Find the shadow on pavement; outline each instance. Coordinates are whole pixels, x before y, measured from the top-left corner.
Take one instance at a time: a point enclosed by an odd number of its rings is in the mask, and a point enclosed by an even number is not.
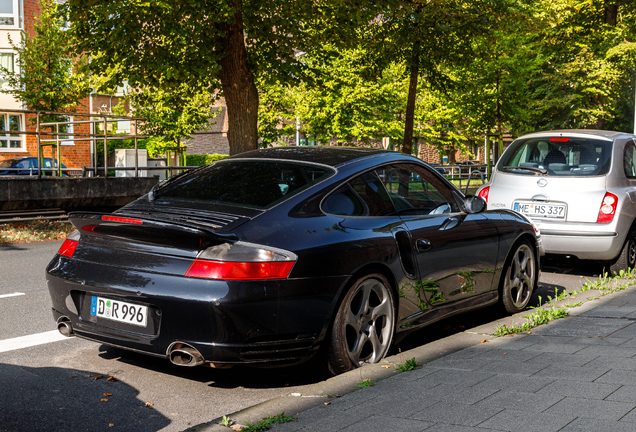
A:
[[[139,391],[121,381],[113,380],[109,381],[107,375],[97,379],[98,374],[86,371],[52,367],[34,368],[0,363],[0,386],[2,393],[0,400],[0,432],[41,431],[98,431],[131,430],[157,431],[170,424],[170,420],[137,398]]]
[[[265,369],[238,365],[228,369],[218,369],[207,367],[185,367],[175,366],[166,359],[157,358],[113,347],[102,345],[100,349],[100,357],[110,360],[114,360],[158,372],[194,381],[206,383],[211,387],[228,389],[237,388],[247,388],[260,389],[292,387],[320,382],[325,378],[318,369],[313,369],[309,363],[295,366]]]

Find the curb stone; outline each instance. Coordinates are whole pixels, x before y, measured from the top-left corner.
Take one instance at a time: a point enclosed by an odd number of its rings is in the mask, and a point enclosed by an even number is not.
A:
[[[325,381],[305,386],[297,392],[270,400],[227,415],[237,424],[244,425],[248,423],[255,424],[261,419],[284,412],[289,416],[297,416],[299,413],[329,401],[329,399],[340,397],[359,389],[355,386],[367,378],[375,382],[392,377],[399,373],[394,366],[404,363],[405,359],[415,358],[418,364],[423,365],[453,353],[498,338],[491,335],[501,324],[510,325],[514,323],[523,324],[526,316],[533,312],[532,309],[470,329],[384,359],[379,363],[370,365],[330,378]],[[589,290],[555,303],[556,307],[583,301],[585,304],[570,309],[570,316],[577,316],[610,301],[613,296],[598,290]],[[230,428],[220,425],[221,417],[189,428],[183,432],[230,432]],[[636,285],[633,285],[618,293],[636,291]],[[506,336],[507,339],[527,335],[523,334]]]

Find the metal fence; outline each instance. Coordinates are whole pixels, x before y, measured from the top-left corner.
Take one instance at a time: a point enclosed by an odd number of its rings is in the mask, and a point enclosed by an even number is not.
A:
[[[5,109],[4,112],[24,115],[25,119],[29,116],[35,119],[35,131],[19,130],[6,131],[11,136],[36,136],[37,142],[37,166],[28,168],[1,168],[0,171],[19,172],[29,171],[29,175],[35,175],[39,178],[45,175],[63,176],[67,175],[78,176],[96,176],[101,175],[107,178],[110,171],[134,171],[134,176],[139,178],[139,171],[150,171],[161,170],[171,173],[181,170],[195,168],[191,166],[167,166],[163,167],[151,166],[139,166],[138,140],[149,138],[143,135],[138,135],[139,124],[143,122],[144,118],[106,114],[94,114],[48,111],[20,110]],[[62,167],[62,151],[64,144],[89,141],[91,147],[92,167],[70,168]],[[108,143],[114,140],[132,140],[134,144],[134,166],[128,167],[108,167]],[[130,126],[129,133],[113,134],[108,132],[111,126],[120,122],[129,122]],[[50,166],[44,166],[43,147],[51,147],[51,154],[54,161]],[[62,121],[42,121],[45,116],[57,116],[74,120]],[[103,152],[103,165],[98,167],[98,152]],[[75,129],[79,129],[84,125],[88,126],[89,132],[80,132]],[[101,127],[102,131],[97,130]]]

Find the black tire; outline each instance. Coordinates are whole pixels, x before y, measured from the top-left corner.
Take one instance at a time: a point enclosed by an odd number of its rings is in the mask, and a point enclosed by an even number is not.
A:
[[[513,314],[517,313],[525,309],[529,303],[537,281],[537,266],[536,257],[533,249],[527,241],[522,241],[516,244],[507,260],[502,273],[501,288],[501,301],[503,306],[508,313]]]
[[[385,357],[392,342],[395,329],[395,305],[393,293],[386,278],[380,274],[371,274],[358,279],[349,289],[337,311],[327,345],[327,359],[329,371],[334,375],[340,374],[359,367],[367,363],[377,363]]]
[[[628,271],[626,270],[636,268],[636,230],[631,230],[628,235],[621,251],[617,258],[610,265],[610,274],[612,275],[619,274],[621,270]]]

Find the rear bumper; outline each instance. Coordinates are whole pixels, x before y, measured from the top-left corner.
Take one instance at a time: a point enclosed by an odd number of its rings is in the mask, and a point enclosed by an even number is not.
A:
[[[67,317],[76,336],[105,344],[160,357],[167,357],[168,347],[174,342],[186,343],[197,349],[207,362],[218,363],[285,364],[299,363],[311,357],[324,337],[331,313],[336,292],[345,278],[320,278],[309,280],[258,281],[238,282],[215,281],[136,271],[69,259],[57,255],[47,269],[47,282],[52,301],[54,318]],[[92,295],[148,306],[148,326],[142,328],[91,315],[89,306]]]
[[[600,260],[612,260],[618,255],[623,245],[624,239],[619,237],[618,233],[614,232],[602,232],[551,230],[543,228],[541,232],[543,245],[546,253],[551,254],[570,255],[578,257],[579,259]]]

